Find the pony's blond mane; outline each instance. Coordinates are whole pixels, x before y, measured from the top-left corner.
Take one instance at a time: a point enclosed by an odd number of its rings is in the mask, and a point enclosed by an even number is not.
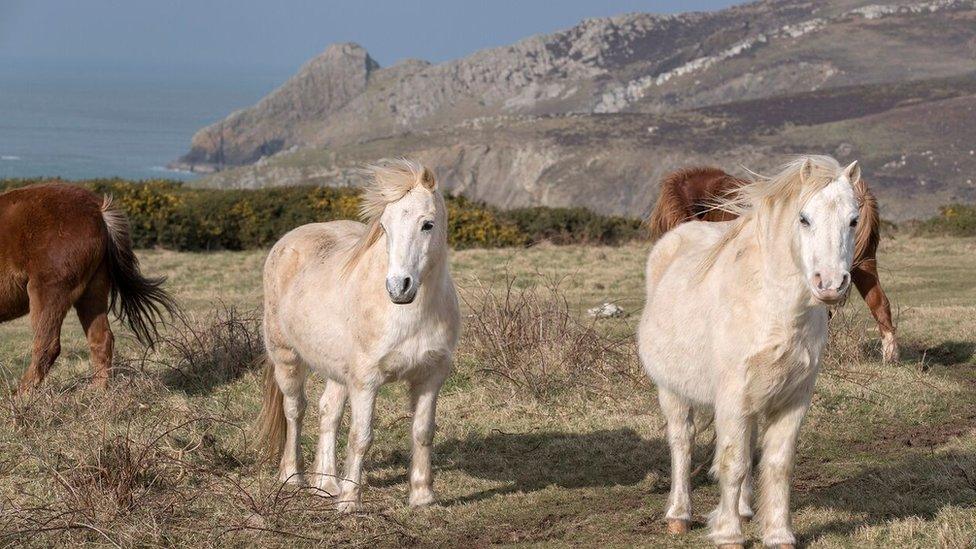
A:
[[[369,182],[363,188],[360,195],[359,217],[367,226],[367,231],[353,245],[343,269],[343,274],[348,274],[352,269],[379,238],[382,233],[380,218],[387,206],[400,200],[415,188],[420,187],[433,191],[436,187],[436,181],[432,172],[420,163],[404,158],[381,160],[374,164],[367,165],[363,170]]]
[[[769,177],[756,174],[754,181],[738,188],[735,193],[715,201],[712,207],[739,217],[733,225],[709,251],[699,267],[699,274],[704,275],[712,268],[723,250],[742,233],[743,228],[751,222],[756,223],[763,232],[783,230],[786,223],[792,224],[802,207],[813,195],[822,190],[842,174],[843,168],[833,157],[822,155],[804,155],[796,158],[783,166],[776,175]],[[862,184],[860,177],[854,184],[856,191]],[[858,246],[861,239],[858,234]]]

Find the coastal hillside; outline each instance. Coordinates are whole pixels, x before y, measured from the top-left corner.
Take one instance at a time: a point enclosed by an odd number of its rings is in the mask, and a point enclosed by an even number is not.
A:
[[[976,202],[976,155],[968,137],[976,119],[976,1],[902,3],[762,1],[715,12],[665,16],[638,14],[584,21],[572,28],[439,64],[411,60],[381,68],[360,45],[334,44],[264,100],[196,133],[189,152],[174,165],[198,171],[216,171],[203,185],[242,188],[314,183],[341,186],[358,184],[357,166],[387,155],[412,155],[435,166],[449,191],[501,206],[585,206],[606,214],[641,215],[656,194],[656,181],[667,171],[692,163],[711,163],[733,170],[767,170],[794,152],[821,152],[862,161],[890,219],[930,216],[938,205],[953,201]]]

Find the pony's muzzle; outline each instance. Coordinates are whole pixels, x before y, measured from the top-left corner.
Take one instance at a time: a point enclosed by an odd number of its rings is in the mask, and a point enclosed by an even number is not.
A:
[[[386,279],[386,288],[392,302],[396,304],[408,304],[412,302],[416,296],[417,290],[417,285],[412,277],[406,276],[391,276]]]
[[[811,279],[811,285],[815,297],[820,301],[826,304],[835,304],[842,301],[850,287],[851,275],[847,270],[842,273],[826,273],[816,272]]]

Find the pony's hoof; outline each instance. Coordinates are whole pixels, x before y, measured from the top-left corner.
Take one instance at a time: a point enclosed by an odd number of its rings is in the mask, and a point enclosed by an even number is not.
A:
[[[339,495],[341,490],[334,477],[321,475],[315,483],[315,488],[331,498]]]
[[[732,543],[730,544],[723,544],[717,545],[717,549],[744,549],[744,544],[740,543]]]
[[[417,491],[410,494],[409,501],[410,507],[421,507],[428,506],[435,502],[435,497],[433,492],[429,490],[425,490],[423,491]]]
[[[690,529],[690,521],[682,519],[667,519],[667,530],[669,534],[678,535],[687,534]]]
[[[894,334],[887,333],[882,336],[882,354],[883,362],[886,363],[891,364],[899,362],[900,358],[900,354],[898,344]]]
[[[795,549],[795,545],[793,544],[779,544],[775,546],[775,549]]]
[[[340,501],[336,506],[338,512],[344,514],[351,514],[359,510],[360,503],[353,501]]]

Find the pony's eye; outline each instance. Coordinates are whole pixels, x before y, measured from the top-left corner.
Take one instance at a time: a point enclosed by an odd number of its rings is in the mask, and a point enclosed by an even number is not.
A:
[[[432,230],[434,225],[432,221],[424,221],[422,224],[421,229],[422,231],[427,232]]]
[[[801,214],[800,217],[800,222],[804,227],[808,227],[810,226],[810,222],[808,218],[803,214]]]
[[[851,228],[855,228],[858,224],[859,220],[860,219],[855,217],[851,220],[850,225]]]

